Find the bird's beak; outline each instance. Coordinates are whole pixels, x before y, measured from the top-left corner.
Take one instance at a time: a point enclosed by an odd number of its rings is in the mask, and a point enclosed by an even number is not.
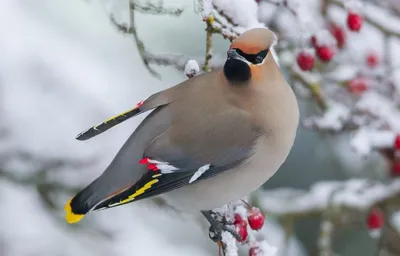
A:
[[[235,59],[240,60],[246,62],[246,59],[240,55],[238,53],[236,50],[237,49],[230,49],[229,51],[228,49],[227,56],[228,60],[231,59]]]

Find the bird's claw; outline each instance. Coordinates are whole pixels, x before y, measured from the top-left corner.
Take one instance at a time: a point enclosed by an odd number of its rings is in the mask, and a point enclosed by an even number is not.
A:
[[[236,232],[234,228],[230,227],[234,224],[233,223],[229,221],[227,221],[225,217],[212,212],[203,212],[203,214],[209,222],[211,225],[209,229],[209,235],[210,239],[217,243],[222,240],[222,232],[225,231],[230,233],[234,237],[238,240],[241,240],[241,236]]]

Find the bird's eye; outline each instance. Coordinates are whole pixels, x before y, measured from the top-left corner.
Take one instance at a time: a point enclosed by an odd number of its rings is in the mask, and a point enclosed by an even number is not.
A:
[[[262,63],[265,58],[266,57],[268,53],[268,49],[263,50],[256,54],[247,54],[240,50],[241,49],[236,49],[236,52],[241,56],[247,60],[249,62],[256,65]]]
[[[266,49],[262,51],[257,54],[257,56],[260,56],[263,60],[265,58],[268,53],[268,49]]]
[[[257,55],[254,60],[255,63],[253,64],[258,64],[263,62],[263,57],[262,57],[258,55]]]

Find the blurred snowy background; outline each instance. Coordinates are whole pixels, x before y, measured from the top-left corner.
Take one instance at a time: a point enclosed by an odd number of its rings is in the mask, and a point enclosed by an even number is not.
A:
[[[93,214],[77,225],[68,225],[63,218],[63,205],[69,197],[100,174],[132,131],[145,116],[139,116],[90,141],[78,142],[73,138],[81,131],[106,118],[129,108],[150,94],[186,79],[183,73],[172,67],[151,66],[160,74],[160,80],[147,70],[132,36],[120,33],[110,21],[110,13],[120,22],[128,22],[128,1],[110,0],[1,0],[0,5],[0,251],[0,256],[124,255],[217,255],[217,249],[197,221],[197,216],[182,216],[161,207],[149,200]],[[296,53],[307,47],[305,41],[322,26],[324,20],[320,12],[322,0],[302,0],[299,6],[279,6],[260,0],[218,1],[222,9],[236,12],[236,18],[248,27],[266,24],[278,32],[285,44],[278,47],[278,56],[285,73],[297,90],[304,120],[315,113],[326,114],[310,119],[306,124],[311,129],[300,128],[296,142],[288,160],[256,197],[268,217],[262,232],[270,244],[278,247],[280,256],[322,255],[324,225],[320,225],[320,217],[326,225],[327,199],[339,188],[345,192],[337,201],[341,205],[358,202],[364,210],[394,191],[399,191],[399,183],[366,183],[359,181],[344,183],[338,182],[354,177],[383,181],[389,180],[391,167],[384,161],[383,153],[369,152],[377,147],[385,149],[393,144],[400,129],[396,110],[399,102],[400,74],[395,71],[400,65],[400,38],[399,0],[366,1],[365,15],[379,24],[383,23],[396,35],[390,34],[390,50],[388,54],[385,34],[375,26],[365,23],[360,33],[347,33],[346,47],[335,62],[344,64],[317,70],[313,75],[300,71],[296,63]],[[193,0],[164,0],[165,7],[184,9],[180,16],[146,14],[135,12],[137,34],[149,52],[171,52],[204,58],[206,33],[201,14],[195,11]],[[348,94],[332,89],[337,80],[351,80],[359,74],[390,78],[391,89],[377,89],[393,101],[392,105],[372,95],[363,100],[375,105],[368,105],[365,112],[384,106],[372,126],[350,121]],[[365,227],[345,225],[346,229],[337,230],[332,247],[338,255],[375,255],[378,239],[371,237]],[[314,98],[319,71],[329,82],[325,87],[332,100],[345,102],[342,107],[332,103],[333,113],[320,106],[324,104]],[[386,68],[369,69],[365,65],[365,55],[371,50],[375,51],[382,64],[385,55],[390,57],[390,73],[384,73]],[[345,28],[346,12],[340,5],[340,1],[330,0],[334,3],[327,13]],[[216,34],[213,43],[214,56],[224,56],[229,42]],[[359,133],[341,131],[355,124],[369,128]],[[366,211],[360,211],[357,221],[365,224]],[[375,79],[372,88],[388,82]],[[294,76],[308,86],[304,88],[292,79]],[[367,186],[376,188],[366,193],[359,192]],[[286,237],[290,237],[288,249],[284,249]],[[297,218],[296,211],[308,218]],[[333,180],[337,182],[316,183],[325,180]],[[243,248],[242,255],[248,255],[247,248]],[[388,122],[391,129],[383,129]],[[351,197],[358,193],[365,197]],[[213,65],[219,64],[216,57]]]

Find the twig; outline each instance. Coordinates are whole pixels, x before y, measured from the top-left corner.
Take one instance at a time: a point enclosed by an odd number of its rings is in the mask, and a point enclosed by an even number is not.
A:
[[[326,99],[321,89],[319,84],[315,82],[311,83],[306,80],[303,76],[296,72],[292,72],[292,78],[300,82],[305,88],[309,90],[312,96],[315,100],[318,106],[321,110],[325,110],[329,107],[328,106]]]
[[[207,18],[206,23],[207,24],[206,31],[206,46],[205,59],[203,67],[203,70],[206,72],[210,71],[211,69],[209,65],[209,61],[211,60],[212,56],[212,39],[213,29],[212,24],[214,21],[214,17],[211,15]]]
[[[197,61],[200,66],[204,66],[204,57],[191,57],[187,55],[178,53],[154,53],[146,52],[144,55],[149,64],[154,64],[162,66],[170,66],[174,67],[177,71],[184,71],[185,66],[188,61],[192,59]],[[209,61],[208,65],[212,69],[221,68],[223,64],[222,58],[216,58],[214,55],[213,62]]]
[[[320,233],[318,239],[319,256],[333,256],[332,244],[334,228],[334,222],[333,222],[335,211],[335,206],[333,202],[335,195],[343,189],[343,186],[339,186],[333,190],[329,196],[328,201],[327,208],[322,214],[322,218],[320,226]]]
[[[158,15],[164,15],[162,14],[168,15],[179,16],[183,11],[183,9],[179,8],[166,8],[161,5],[157,6],[153,4],[150,2],[148,2],[144,5],[141,4],[136,1],[133,2],[135,9],[136,10],[142,13]]]
[[[138,36],[137,31],[135,25],[135,17],[134,19],[135,10],[142,12],[153,14],[167,14],[171,15],[178,16],[182,13],[182,9],[167,9],[160,6],[155,6],[154,4],[148,3],[145,5],[141,5],[134,1],[130,1],[129,6],[129,26],[120,24],[118,24],[112,15],[110,18],[111,23],[120,31],[126,34],[134,35],[133,36],[143,63],[150,73],[154,76],[160,79],[161,75],[149,66],[150,62],[147,57],[153,54],[148,53],[143,43]]]

